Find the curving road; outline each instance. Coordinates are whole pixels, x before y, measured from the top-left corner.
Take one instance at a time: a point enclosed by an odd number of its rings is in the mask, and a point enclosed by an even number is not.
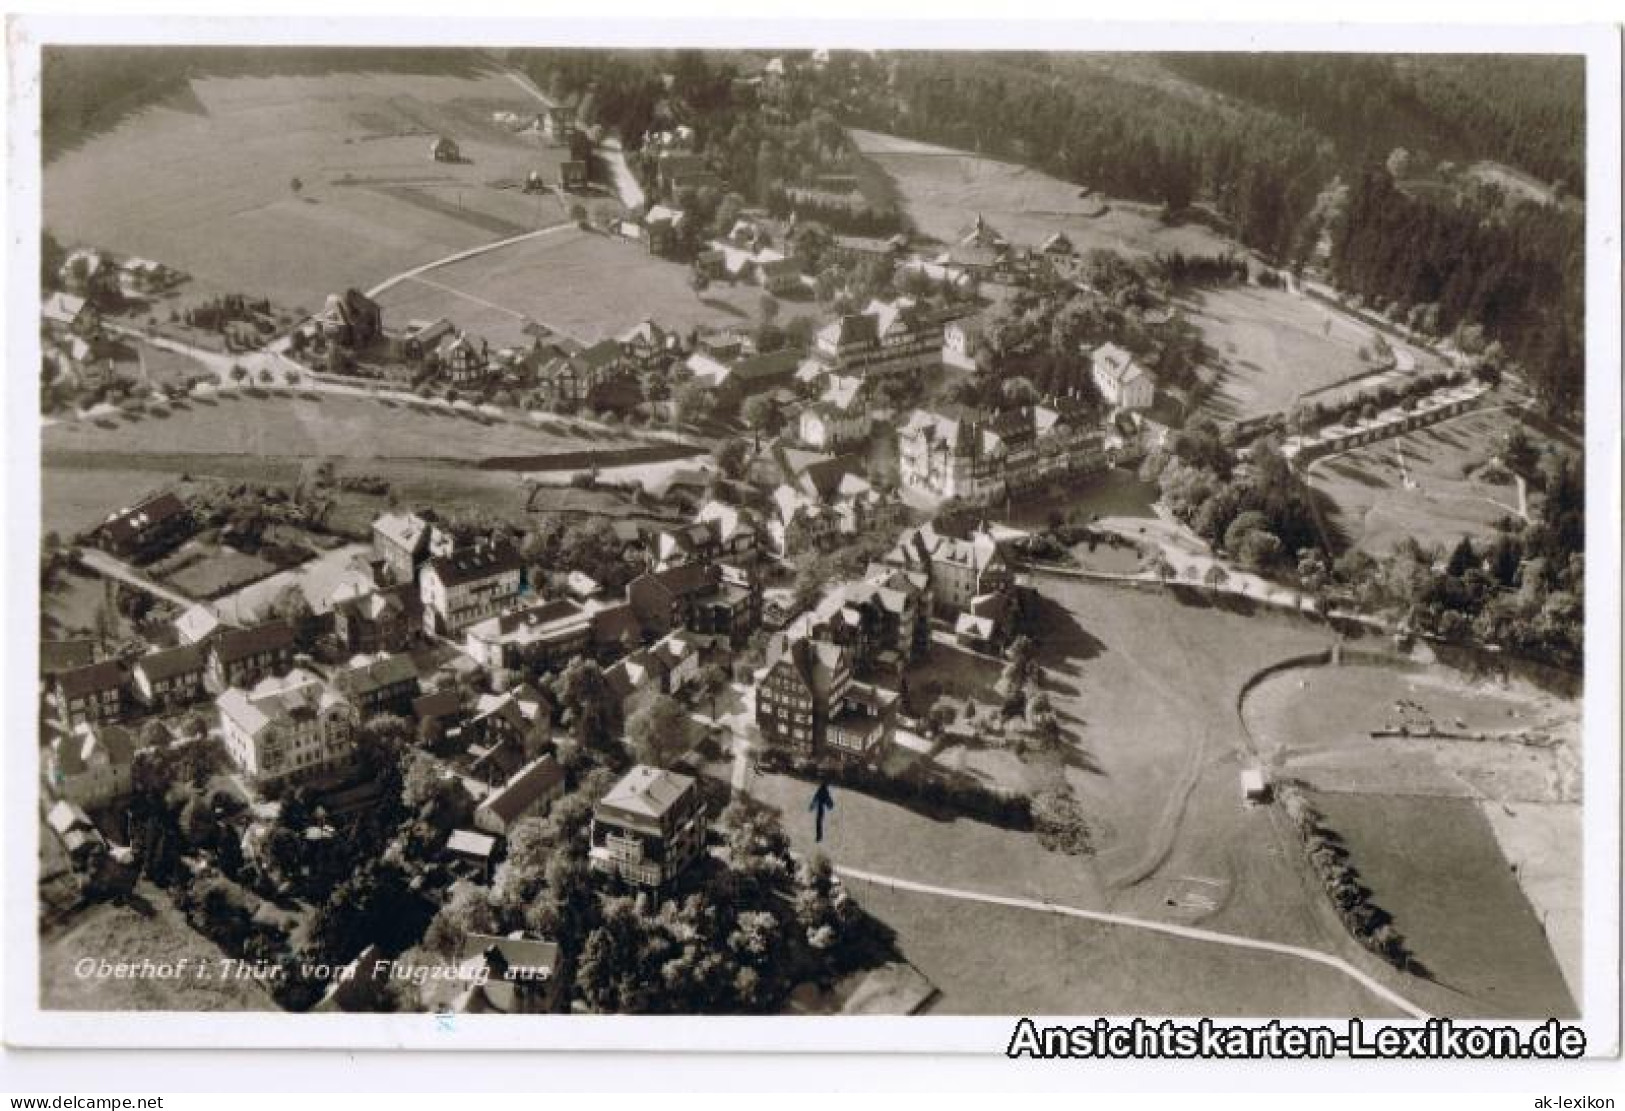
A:
[[[1317,950],[1282,943],[1100,911],[1091,911],[1052,902],[950,888],[834,865],[834,871],[844,879],[856,880],[894,889],[958,900],[1003,906],[1088,920],[1130,929],[1138,929],[1194,941],[1216,944],[1291,957],[1328,967],[1355,981],[1371,993],[1414,1019],[1422,1020],[1431,1017],[1429,1013],[1343,959]]]

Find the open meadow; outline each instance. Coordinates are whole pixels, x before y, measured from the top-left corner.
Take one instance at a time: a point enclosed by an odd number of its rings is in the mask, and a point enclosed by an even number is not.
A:
[[[634,243],[571,227],[467,260],[453,263],[388,288],[378,296],[388,320],[449,318],[470,333],[498,345],[529,344],[525,324],[535,322],[588,344],[620,334],[646,318],[683,333],[697,325],[721,326],[757,323],[762,291],[756,286],[715,283],[699,294],[691,287],[687,267],[651,255]],[[780,318],[796,315],[795,303],[783,304]]]
[[[535,114],[539,104],[515,83],[496,71],[457,73],[355,72],[336,70],[328,73],[195,78],[184,92],[149,106],[52,160],[44,169],[44,225],[65,243],[83,243],[157,260],[191,274],[207,288],[251,293],[285,305],[316,309],[327,293],[350,286],[367,287],[394,273],[447,254],[567,219],[570,201],[553,192],[525,197],[516,186],[533,169],[555,183],[564,150],[492,121],[495,110]],[[430,145],[442,133],[458,142],[463,162],[435,162]]]
[[[874,132],[853,129],[849,132],[858,149],[889,176],[907,213],[920,234],[947,242],[980,213],[989,224],[1016,245],[1037,246],[1055,232],[1064,231],[1079,252],[1106,247],[1136,256],[1176,251],[1192,254],[1215,254],[1237,249],[1232,242],[1200,224],[1164,225],[1153,207],[1098,196],[1081,187],[1023,166]]]
[[[413,404],[334,394],[252,396],[227,392],[208,400],[195,399],[165,415],[125,416],[98,421],[61,422],[44,429],[41,440],[48,465],[53,451],[188,454],[234,453],[251,456],[444,459],[473,460],[497,456],[535,455],[626,447],[641,442],[633,436],[554,418],[544,425],[528,419],[495,419],[436,404]]]
[[[897,948],[942,992],[927,1014],[1154,1014],[1230,1016],[1293,1015],[1399,1017],[1393,1008],[1346,976],[1307,961],[1018,908],[981,904],[850,880],[849,887],[860,905],[895,931]]]
[[[1286,290],[1244,285],[1203,290],[1179,298],[1179,307],[1215,354],[1217,381],[1200,406],[1199,413],[1221,420],[1241,420],[1274,412],[1288,412],[1299,399],[1330,402],[1341,393],[1335,387],[1353,378],[1350,388],[1375,388],[1379,367],[1360,358],[1360,349],[1372,343],[1373,328],[1319,301]],[[1405,350],[1406,358],[1384,380],[1443,368],[1437,358],[1387,336],[1387,343]]]
[[[1453,547],[1465,535],[1477,540],[1491,536],[1498,519],[1520,516],[1519,490],[1509,475],[1493,478],[1478,470],[1491,459],[1503,434],[1518,422],[1515,415],[1505,410],[1483,410],[1315,462],[1311,472],[1313,486],[1331,502],[1328,524],[1342,542],[1379,556],[1404,539],[1411,536],[1424,546]]]
[[[1366,883],[1438,983],[1459,996],[1453,1007],[1473,1013],[1532,1015],[1570,1011],[1579,966],[1580,840],[1579,704],[1519,680],[1476,679],[1440,666],[1403,668],[1346,662],[1340,667],[1302,667],[1274,674],[1248,692],[1243,717],[1265,761],[1280,774],[1308,783],[1331,828],[1341,835]],[[1430,728],[1485,739],[1373,738],[1369,731],[1402,727],[1416,734]],[[1509,738],[1518,732],[1550,742],[1524,744]]]

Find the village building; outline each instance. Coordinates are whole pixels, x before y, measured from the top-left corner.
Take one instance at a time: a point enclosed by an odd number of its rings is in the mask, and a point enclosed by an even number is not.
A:
[[[643,629],[661,636],[678,629],[725,636],[736,646],[744,643],[759,618],[760,587],[750,569],[716,562],[682,564],[663,570],[644,573],[630,582],[627,595]]]
[[[329,598],[334,635],[345,652],[352,654],[390,653],[403,651],[421,628],[421,603],[409,580],[401,585],[371,589],[356,584],[342,588]]]
[[[650,207],[644,218],[643,226],[645,230],[647,247],[650,254],[669,257],[678,252],[686,227],[686,214],[683,210],[663,205],[655,205]]]
[[[56,797],[87,809],[99,808],[129,794],[136,745],[129,734],[116,724],[86,722],[75,725],[71,731],[52,739],[44,769],[47,788]]]
[[[468,387],[481,383],[491,374],[492,366],[488,341],[475,341],[459,330],[455,335],[443,336],[430,355],[428,361],[439,375],[454,386]]]
[[[1102,470],[1112,462],[1103,434],[1070,409],[1055,405],[1033,405],[991,413],[961,410],[955,407],[934,410],[916,409],[898,430],[899,479],[902,485],[938,497],[985,503],[1073,476]]]
[[[217,698],[223,740],[229,756],[240,771],[260,784],[312,779],[337,773],[349,767],[354,755],[354,737],[360,720],[355,708],[334,689],[310,671],[296,669],[283,676],[265,679],[249,689],[229,688]]]
[[[1130,410],[1150,409],[1154,404],[1155,384],[1150,374],[1133,358],[1132,354],[1115,344],[1107,343],[1096,348],[1090,356],[1093,380],[1103,399],[1112,407]]]
[[[206,681],[210,689],[218,693],[233,687],[247,687],[265,677],[279,674],[292,667],[295,648],[295,633],[290,623],[278,620],[243,629],[224,629],[208,645]]]
[[[456,545],[452,535],[414,513],[384,513],[374,520],[371,531],[373,554],[382,561],[388,582],[413,584],[422,565],[432,558],[451,555]]]
[[[799,441],[812,450],[837,453],[869,438],[873,417],[870,397],[863,387],[863,379],[855,376],[832,375],[826,379],[822,395],[815,403],[804,408],[799,415],[797,428]]]
[[[588,862],[592,870],[615,876],[629,884],[659,893],[668,892],[683,872],[700,858],[705,846],[705,807],[694,778],[646,765],[636,765],[595,805]]]
[[[357,289],[351,288],[340,294],[329,294],[323,311],[315,320],[321,335],[333,346],[350,350],[364,350],[383,337],[383,323],[382,310],[378,303]]]
[[[227,627],[216,612],[207,604],[199,603],[188,608],[173,622],[180,644],[204,644],[218,631]]]
[[[770,642],[768,660],[756,684],[756,724],[769,745],[786,747],[808,757],[822,750],[830,720],[852,682],[852,660],[846,649],[829,641],[778,634]]]
[[[178,647],[151,652],[137,660],[131,669],[132,686],[136,698],[149,710],[163,712],[191,704],[206,697],[207,652],[198,644],[183,644]]]
[[[454,1013],[483,1014],[545,1014],[559,1010],[565,986],[561,971],[561,950],[555,942],[525,936],[521,930],[502,937],[477,933],[466,934],[459,949],[458,981],[471,985],[450,1005]]]
[[[464,651],[477,663],[495,673],[555,668],[588,651],[591,640],[592,613],[569,599],[552,599],[493,616],[470,625],[465,632]]]
[[[430,153],[433,161],[441,163],[459,163],[462,159],[459,146],[451,137],[442,135],[438,137],[432,142]]]
[[[477,829],[495,836],[506,836],[517,822],[524,818],[544,814],[554,801],[564,793],[565,777],[563,769],[552,754],[544,754],[524,767],[501,787],[481,801],[474,813],[474,824]]]
[[[959,612],[967,609],[976,597],[1008,589],[1014,582],[1013,571],[998,542],[987,531],[979,529],[967,538],[951,537],[938,532],[932,523],[904,530],[898,543],[883,559],[883,564],[908,572],[923,573],[930,583],[933,601],[939,611]]]
[[[172,492],[164,491],[112,514],[95,530],[97,544],[120,558],[147,558],[162,552],[178,543],[190,534],[193,522],[191,514],[183,501]]]
[[[410,320],[404,330],[393,337],[397,356],[415,365],[424,363],[444,339],[455,333],[455,326],[444,317],[433,320]]]
[[[129,677],[121,661],[111,659],[64,671],[56,676],[54,689],[58,714],[64,725],[75,726],[83,722],[97,723],[116,720],[125,713]]]
[[[332,674],[332,686],[365,717],[380,713],[405,714],[420,693],[420,682],[416,666],[410,655],[380,653],[374,656],[358,655]]]
[[[117,301],[121,293],[118,268],[110,256],[103,252],[92,248],[76,248],[68,253],[58,272],[58,279],[64,289],[70,293],[95,302]]]
[[[817,366],[829,374],[853,375],[865,378],[901,374],[941,365],[943,336],[939,321],[909,297],[889,301],[873,300],[862,312],[846,314],[815,332],[812,356]]]
[[[442,636],[458,635],[473,624],[506,611],[519,600],[523,591],[523,569],[519,552],[510,543],[490,543],[431,559],[419,574],[426,632]]]
[[[109,852],[106,839],[81,805],[67,799],[59,799],[46,812],[45,823],[54,835],[76,870],[85,871],[99,858]]]

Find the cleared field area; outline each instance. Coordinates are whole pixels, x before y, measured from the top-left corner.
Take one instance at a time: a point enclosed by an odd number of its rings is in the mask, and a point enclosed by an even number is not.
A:
[[[247,292],[311,309],[329,292],[353,285],[365,288],[388,275],[443,255],[567,218],[569,202],[555,195],[525,196],[509,186],[536,169],[555,182],[564,153],[532,134],[518,134],[492,121],[497,109],[533,115],[540,107],[513,82],[495,72],[472,75],[336,72],[320,75],[208,77],[191,81],[188,91],[136,113],[112,129],[57,157],[43,171],[44,224],[66,243],[82,242],[163,261],[193,275],[207,287]],[[439,164],[431,158],[431,143],[441,133],[458,142],[464,162]]]
[[[1399,1016],[1390,1006],[1341,973],[1306,961],[1037,912],[888,889],[872,883],[851,881],[851,889],[860,906],[895,930],[898,949],[942,992],[927,1014],[1152,1014],[1230,1016]]]
[[[218,962],[225,956],[215,944],[190,928],[162,891],[143,883],[129,905],[96,904],[77,915],[58,932],[42,937],[39,964],[40,1006],[49,1010],[126,1011],[277,1011],[275,1003],[255,981],[221,978]],[[186,976],[169,979],[126,979],[85,977],[75,973],[76,962],[85,960],[136,963],[146,960],[159,964],[187,960]],[[212,974],[201,980],[194,974],[201,964]]]
[[[1203,842],[1214,832],[1193,824],[1189,800],[1210,764],[1232,758],[1243,741],[1233,705],[1244,680],[1258,668],[1283,657],[1324,649],[1330,641],[1326,629],[1238,599],[1221,609],[1198,590],[1135,590],[1040,574],[1034,579],[1043,596],[1038,637],[1046,691],[1072,744],[1066,773],[1097,827],[1098,864],[1103,879],[1115,888],[1136,885],[1155,873],[1179,842]]]
[[[42,445],[48,464],[53,451],[213,453],[259,456],[332,456],[342,458],[411,458],[472,460],[491,456],[598,450],[629,446],[642,441],[595,427],[554,422],[545,430],[528,421],[492,420],[429,404],[409,405],[335,394],[254,397],[241,394],[223,394],[214,403],[194,401],[163,416],[113,418],[103,422],[61,422],[42,430]]]
[[[1107,247],[1130,254],[1148,255],[1162,251],[1213,254],[1236,248],[1229,240],[1198,224],[1171,226],[1161,223],[1154,208],[1098,196],[1083,188],[1020,165],[868,131],[851,130],[855,145],[892,179],[900,199],[921,234],[948,242],[978,214],[1014,244],[1036,246],[1057,231],[1064,231],[1079,252]]]
[[[1326,403],[1340,393],[1331,387],[1362,375],[1370,378],[1351,385],[1367,388],[1376,386],[1377,367],[1360,359],[1359,350],[1372,342],[1373,328],[1316,300],[1285,290],[1253,286],[1232,286],[1189,294],[1178,301],[1186,318],[1201,330],[1204,340],[1217,356],[1217,382],[1200,407],[1200,413],[1222,420],[1238,420],[1289,409],[1303,395],[1314,394]],[[1388,337],[1389,344],[1406,350],[1407,358],[1387,378],[1441,369],[1442,365],[1432,356]]]
[[[1465,535],[1476,539],[1491,535],[1499,518],[1520,516],[1520,498],[1514,481],[1487,481],[1477,470],[1491,458],[1502,435],[1519,420],[1507,410],[1485,410],[1379,442],[1315,464],[1311,482],[1335,507],[1327,522],[1349,546],[1382,555],[1407,536],[1426,546],[1453,546]]]
[[[823,842],[816,842],[813,818],[807,807],[817,785],[790,776],[758,774],[751,777],[749,794],[780,812],[785,829],[798,852],[824,854],[837,864],[899,877],[1014,896],[1053,900],[1095,909],[1102,905],[1092,865],[1087,859],[1045,851],[1030,833],[1004,829],[966,818],[944,820],[838,786],[830,787],[837,807],[826,816]]]
[[[1338,667],[1299,668],[1273,675],[1248,693],[1243,715],[1266,763],[1313,786],[1331,827],[1347,839],[1354,864],[1441,987],[1455,994],[1435,1004],[1465,1013],[1529,1015],[1564,1002],[1580,968],[1580,704],[1522,683],[1481,681],[1438,666],[1412,670],[1348,663]],[[1430,723],[1442,730],[1492,736],[1520,731],[1552,737],[1551,748],[1500,741],[1371,738],[1368,730],[1406,725],[1416,732]]]
[[[1480,1015],[1524,1018],[1571,1017],[1578,1014],[1540,922],[1522,891],[1478,805],[1468,800],[1365,795],[1317,795],[1328,825],[1341,834],[1375,904],[1388,911],[1412,950],[1438,983],[1468,998],[1467,1011]]]
[[[572,228],[443,267],[393,286],[379,296],[388,320],[447,318],[496,346],[529,343],[523,327],[533,321],[587,343],[618,335],[647,317],[672,330],[685,331],[697,325],[754,324],[763,292],[755,286],[714,284],[699,294],[690,285],[687,267],[650,255],[639,245]],[[782,317],[795,315],[794,303],[783,304]]]

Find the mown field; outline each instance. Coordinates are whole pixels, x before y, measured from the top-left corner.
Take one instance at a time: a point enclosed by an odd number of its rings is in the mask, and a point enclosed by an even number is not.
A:
[[[1377,905],[1389,911],[1438,986],[1449,991],[1440,1001],[1454,1013],[1530,1015],[1563,1004],[1569,989],[1559,968],[1578,970],[1581,872],[1578,831],[1580,784],[1576,750],[1580,721],[1579,704],[1524,684],[1476,680],[1441,667],[1411,670],[1348,663],[1280,672],[1251,691],[1242,710],[1263,757],[1277,772],[1309,783],[1331,827],[1342,836]],[[1521,730],[1546,734],[1561,742],[1551,749],[1498,741],[1459,741],[1369,737],[1369,730],[1406,725],[1417,732],[1430,722],[1443,730],[1490,736]]]
[[[1453,546],[1465,535],[1476,540],[1493,534],[1495,522],[1506,516],[1518,517],[1520,505],[1515,482],[1489,482],[1471,473],[1490,459],[1501,436],[1517,421],[1504,410],[1479,412],[1389,439],[1317,463],[1312,472],[1314,488],[1325,494],[1334,508],[1328,523],[1348,545],[1381,555],[1407,536],[1429,546]]]
[[[1316,796],[1329,826],[1339,832],[1375,903],[1394,915],[1394,924],[1437,983],[1466,997],[1465,1010],[1476,1015],[1525,1018],[1574,1017],[1577,1011],[1539,920],[1520,888],[1477,804],[1468,800],[1362,794]]]
[[[96,452],[231,453],[255,456],[328,456],[347,458],[477,459],[491,456],[537,454],[626,447],[642,441],[593,426],[554,419],[544,425],[528,419],[496,420],[435,405],[402,403],[335,394],[253,396],[229,392],[209,400],[193,400],[163,416],[121,417],[92,422],[61,422],[42,432],[42,446],[48,460],[55,449]]]
[[[1097,825],[1098,866],[1112,886],[1133,885],[1156,870],[1178,840],[1203,840],[1206,831],[1188,826],[1188,800],[1206,768],[1215,761],[1232,759],[1242,737],[1233,702],[1247,675],[1278,658],[1325,648],[1330,636],[1324,628],[1236,599],[1221,609],[1197,589],[1138,590],[1038,574],[1036,583],[1045,598],[1039,620],[1040,657],[1047,667],[1045,689],[1073,745],[1066,773]]]
[[[620,334],[647,317],[682,333],[698,325],[720,326],[757,323],[762,290],[752,285],[713,284],[700,294],[691,287],[687,267],[650,255],[637,244],[570,228],[444,267],[398,284],[379,295],[388,320],[447,318],[496,346],[529,343],[523,328],[534,321],[587,344]],[[786,319],[800,311],[794,302],[783,303],[779,317]]]
[[[1064,231],[1079,252],[1103,247],[1141,256],[1167,251],[1208,254],[1220,253],[1235,246],[1209,229],[1197,224],[1174,226],[1162,224],[1153,208],[1089,194],[1087,189],[1022,166],[874,132],[851,130],[855,146],[890,177],[909,216],[921,234],[947,242],[979,214],[1015,245],[1037,246],[1056,231]]]
[[[566,219],[569,204],[552,193],[540,199],[507,187],[535,168],[554,180],[564,151],[492,123],[495,110],[535,113],[541,106],[513,82],[495,71],[474,76],[346,72],[310,75],[195,78],[185,93],[148,107],[55,159],[43,171],[44,224],[65,243],[86,243],[159,260],[189,273],[209,288],[246,291],[285,305],[314,309],[328,292],[352,285],[365,288],[395,272],[459,250]],[[466,160],[459,164],[435,163],[429,147],[439,133],[456,139]]]
[[[972,903],[852,881],[849,888],[862,907],[894,929],[898,948],[942,993],[927,1014],[1125,1015],[1142,1014],[1233,1016],[1293,1015],[1399,1017],[1391,1007],[1339,972],[1300,959],[1244,950],[1028,910]]]
[[[1217,382],[1200,407],[1203,414],[1222,420],[1237,420],[1290,409],[1301,396],[1325,390],[1346,379],[1372,373],[1379,368],[1359,357],[1359,349],[1371,343],[1374,329],[1315,300],[1289,291],[1252,286],[1234,286],[1195,292],[1178,302],[1185,317],[1197,326],[1216,357]],[[1436,358],[1410,348],[1412,374],[1440,368]]]

